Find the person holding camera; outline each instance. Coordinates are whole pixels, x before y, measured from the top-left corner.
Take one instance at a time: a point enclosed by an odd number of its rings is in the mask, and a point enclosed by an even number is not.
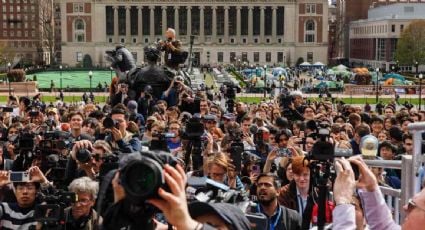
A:
[[[35,228],[37,224],[34,218],[34,213],[36,202],[36,196],[40,188],[45,188],[50,186],[50,183],[39,168],[35,165],[24,172],[20,172],[23,180],[26,177],[28,180],[16,182],[11,181],[10,175],[11,171],[0,171],[0,188],[13,182],[14,192],[16,200],[16,202],[4,202],[0,203],[0,226],[4,229],[28,229],[32,227]]]
[[[109,145],[106,141],[101,140],[97,140],[94,144],[88,140],[76,141],[71,152],[71,157],[70,161],[67,166],[67,174],[70,176],[67,181],[71,181],[74,179],[82,176],[86,176],[92,179],[96,179],[99,173],[105,158],[113,154]]]
[[[165,52],[164,56],[165,64],[168,67],[175,70],[178,70],[179,64],[184,63],[187,57],[187,53],[182,51],[182,47],[181,49],[182,43],[178,40],[176,40],[176,33],[174,29],[169,27],[165,33],[166,40],[164,41],[160,41],[158,45],[160,50]]]
[[[68,190],[76,194],[77,200],[73,203],[71,207],[65,208],[64,212],[65,220],[65,229],[84,230],[93,230],[100,229],[100,225],[102,221],[102,219],[93,208],[96,200],[99,187],[98,182],[94,181],[88,177],[83,177],[73,180],[68,187]]]
[[[109,118],[105,118],[104,123],[105,132],[112,134],[107,136],[105,140],[110,144],[113,150],[117,150],[123,153],[129,153],[141,150],[141,143],[137,136],[133,136],[135,135],[127,130],[129,118],[129,113],[123,108],[117,106],[112,109],[110,115],[110,119],[108,119],[113,121],[112,127],[109,125],[105,126],[105,120]]]
[[[184,83],[183,77],[179,75],[174,78],[166,91],[164,91],[160,99],[164,100],[166,101],[168,106],[170,107],[175,106],[177,106],[179,101],[177,100],[181,97],[179,97],[183,92],[188,91],[189,91],[189,89]]]
[[[124,83],[120,83],[117,85],[117,89],[115,95],[112,95],[111,98],[111,106],[113,107],[118,104],[120,103],[125,104],[127,104],[130,99],[130,98],[128,95],[128,85]]]

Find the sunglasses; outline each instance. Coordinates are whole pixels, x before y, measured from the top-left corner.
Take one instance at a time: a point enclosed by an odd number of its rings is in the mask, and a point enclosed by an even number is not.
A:
[[[407,210],[409,212],[411,212],[414,208],[418,208],[420,210],[425,212],[425,209],[418,206],[417,205],[413,200],[411,197],[408,201]]]

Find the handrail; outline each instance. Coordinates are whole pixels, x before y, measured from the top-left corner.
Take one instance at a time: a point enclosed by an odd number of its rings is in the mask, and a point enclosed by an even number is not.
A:
[[[369,166],[375,167],[379,167],[395,169],[402,169],[402,161],[400,160],[364,160],[365,163]]]

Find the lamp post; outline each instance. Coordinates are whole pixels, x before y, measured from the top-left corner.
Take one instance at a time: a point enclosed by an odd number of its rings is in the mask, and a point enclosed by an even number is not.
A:
[[[112,77],[113,79],[112,73],[113,75],[112,71],[113,73],[113,68],[111,65],[110,70],[110,74],[111,82],[112,84]]]
[[[63,69],[62,65],[59,66],[60,72],[60,88],[62,91],[62,67]]]
[[[8,75],[7,79],[8,78],[9,94],[10,97],[11,95],[11,91],[10,76],[10,72],[11,64],[9,61],[7,65],[8,67],[8,72],[7,77]]]
[[[422,81],[423,75],[421,74],[419,74],[419,111],[421,111],[422,97]]]
[[[418,75],[418,68],[419,64],[418,61],[415,61],[416,75]]]
[[[267,88],[267,75],[266,73],[267,65],[264,65],[264,98],[266,98],[266,96],[267,90],[266,92]]]
[[[93,73],[94,72],[90,71],[89,71],[88,75],[89,73],[90,85],[90,94],[92,91],[92,77]]]
[[[379,80],[378,82],[379,78],[379,68],[376,68],[376,104],[378,103],[379,97]]]

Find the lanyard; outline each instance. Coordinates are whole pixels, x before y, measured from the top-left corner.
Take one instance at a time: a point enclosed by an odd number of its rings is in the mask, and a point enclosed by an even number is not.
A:
[[[269,223],[269,230],[275,230],[276,227],[282,214],[282,209],[279,205],[278,208],[279,206],[278,214],[276,218],[273,222],[271,220]],[[257,211],[260,213],[264,213],[261,210],[261,208],[259,204],[257,206]],[[268,219],[270,220],[274,219],[273,218],[273,216]]]

